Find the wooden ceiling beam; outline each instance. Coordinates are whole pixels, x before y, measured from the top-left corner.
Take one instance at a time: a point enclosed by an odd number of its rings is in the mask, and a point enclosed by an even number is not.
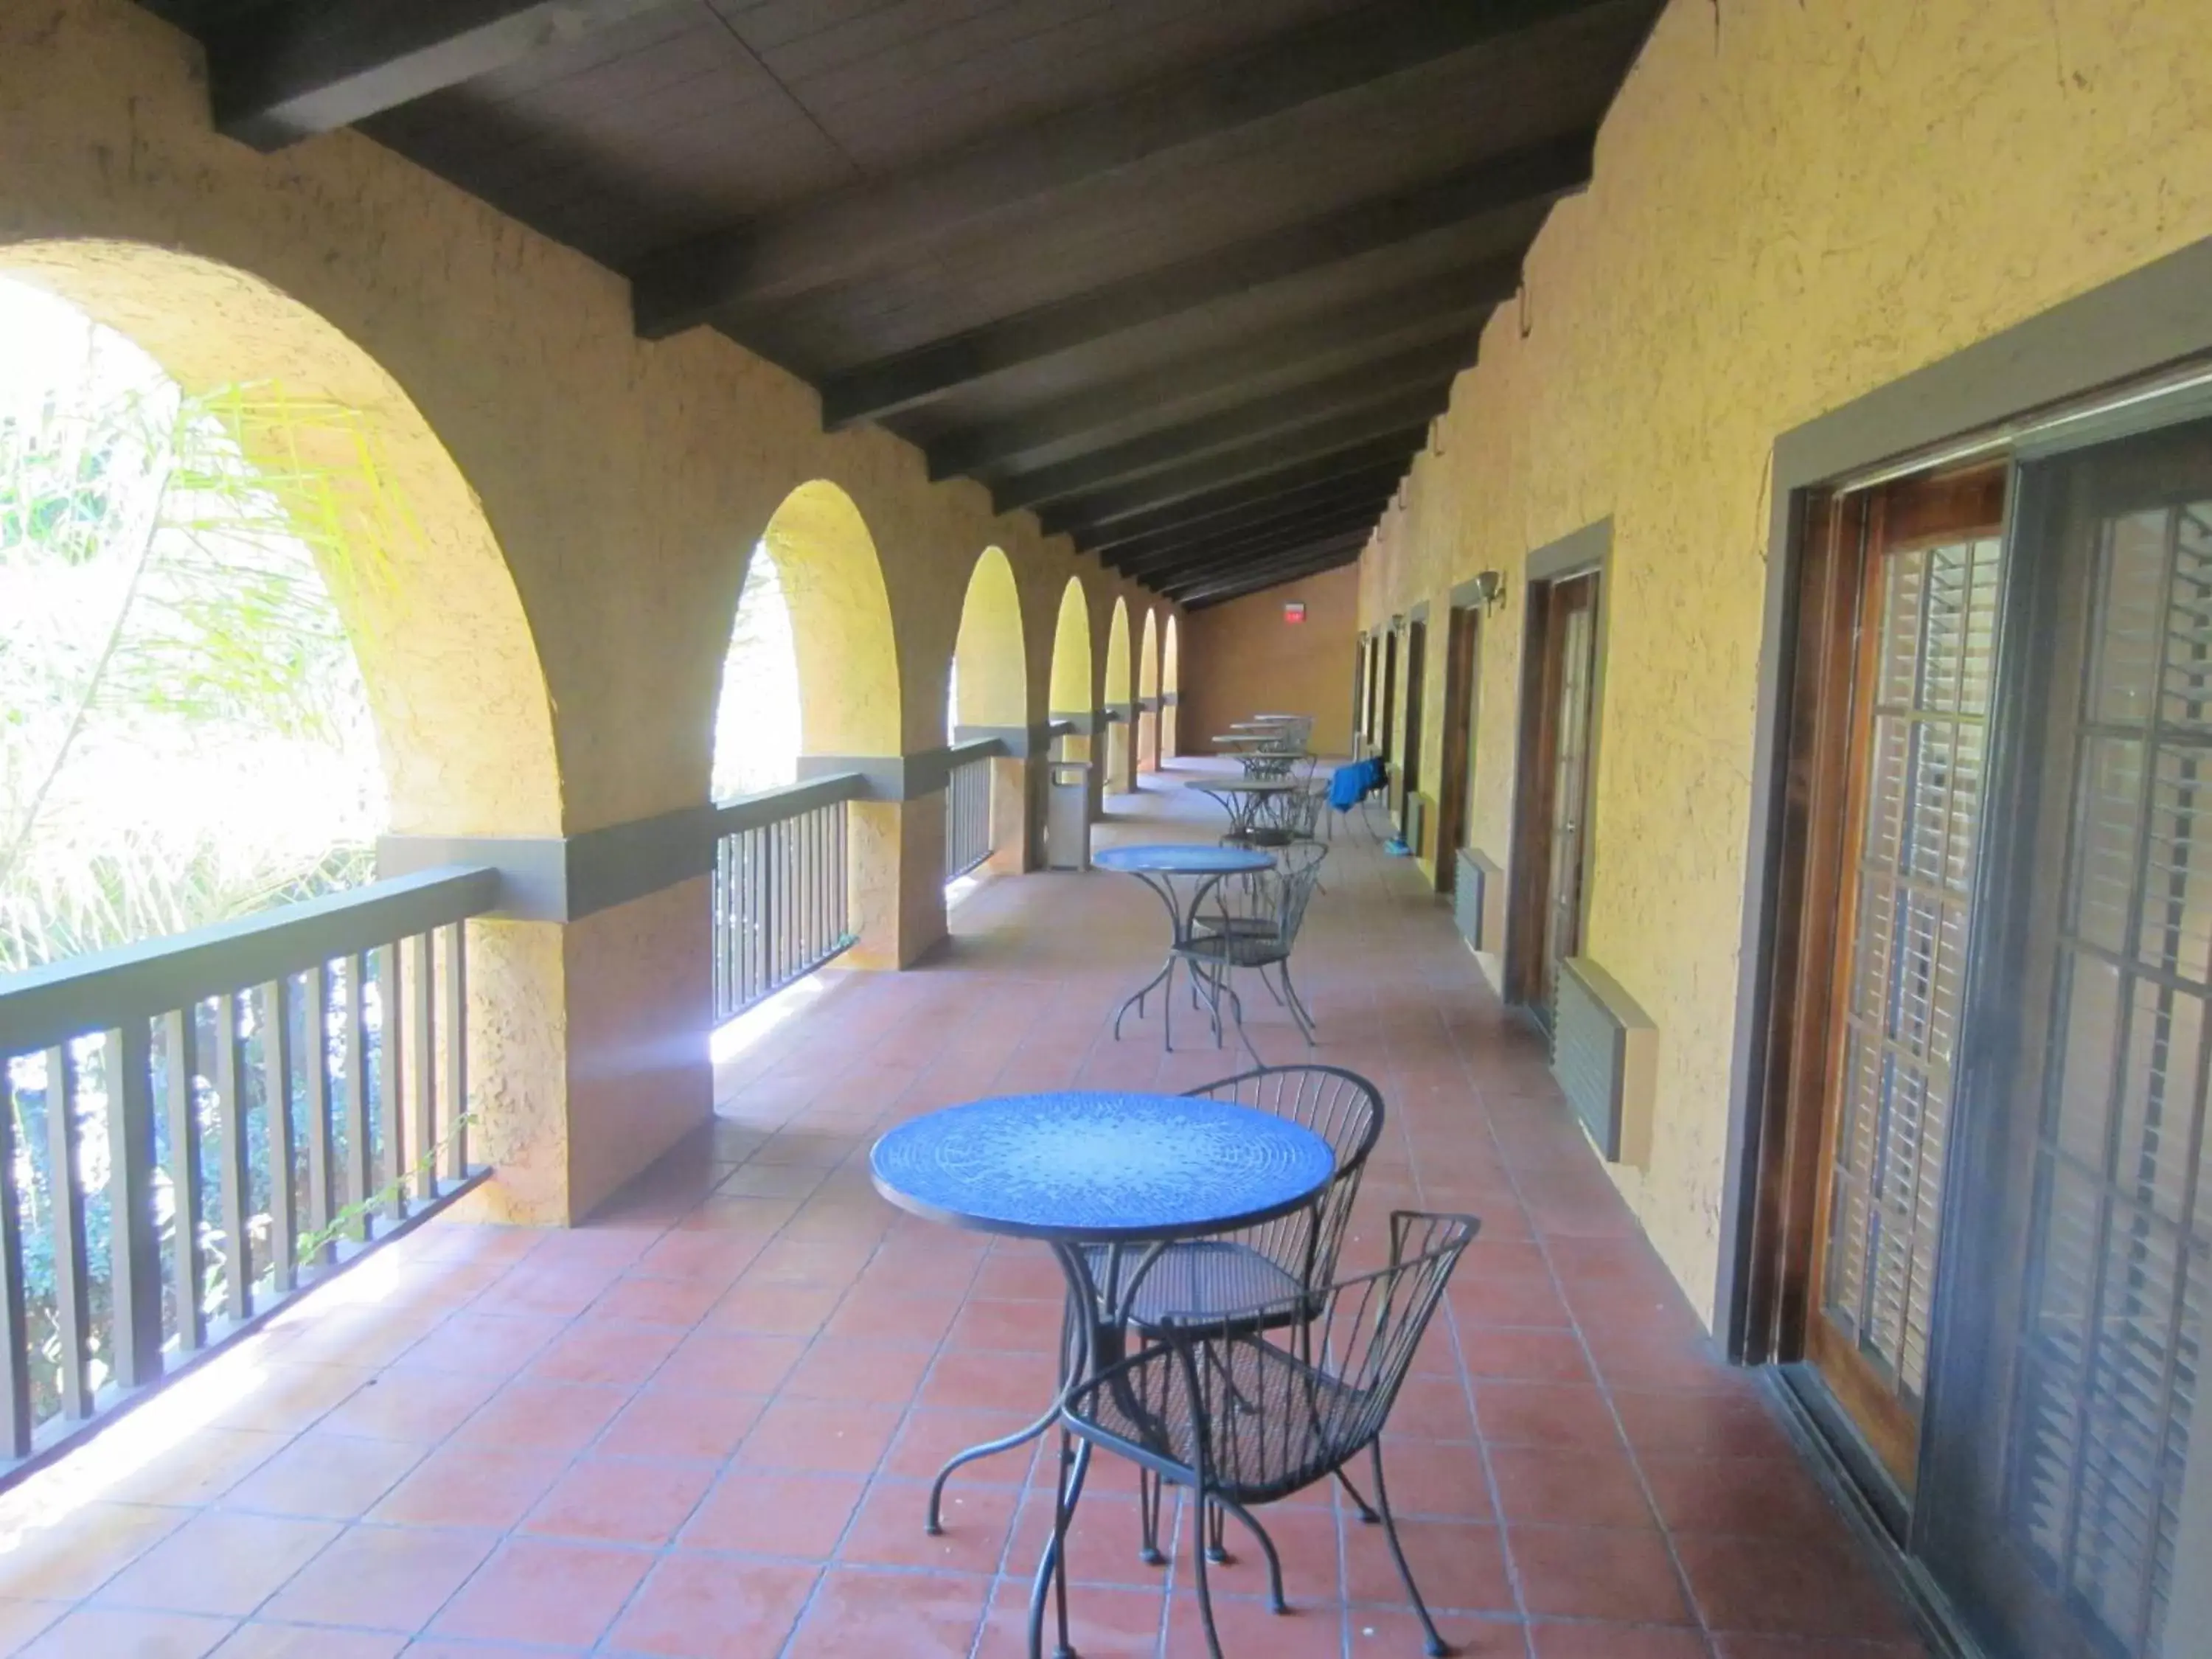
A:
[[[1261,503],[1231,514],[1213,516],[1194,523],[1188,521],[1115,546],[1094,550],[1104,562],[1116,568],[1142,569],[1160,556],[1200,541],[1218,541],[1253,535],[1306,520],[1370,507],[1379,516],[1396,481],[1394,474],[1389,483],[1361,483],[1356,488],[1329,487],[1322,494],[1305,495],[1295,501],[1274,501]]]
[[[1250,402],[1063,462],[993,482],[994,500],[1000,513],[1028,507],[1249,444],[1274,434],[1294,434],[1304,428],[1367,412],[1369,431],[1381,431],[1442,410],[1459,368],[1473,352],[1472,338],[1462,338],[1416,348],[1286,392]]]
[[[787,301],[975,229],[982,222],[1151,160],[1472,49],[1476,49],[1598,3],[1601,0],[1401,0],[1314,23],[1112,97],[988,132],[945,155],[890,178],[872,180],[694,239],[658,255],[635,272],[639,331],[657,338],[709,321],[724,307]]]
[[[1218,407],[1237,394],[1292,388],[1439,337],[1467,341],[1471,362],[1473,332],[1493,307],[1511,296],[1519,282],[1518,260],[1508,258],[1450,271],[1287,325],[1270,328],[1233,343],[953,434],[929,446],[927,457],[933,482],[959,475],[988,479],[1000,469],[1039,466],[1070,459],[1101,441],[1125,439],[1157,428],[1194,403]]]
[[[219,131],[264,151],[274,151],[305,137],[339,128],[507,66],[537,51],[670,3],[672,0],[310,0],[306,3],[254,8],[209,29],[204,37],[215,124]]]
[[[974,381],[1499,212],[1552,202],[1588,185],[1595,135],[1585,132],[1500,155],[1391,196],[1367,200],[884,358],[830,374],[820,380],[824,424],[832,430],[924,404]],[[640,318],[641,331],[650,333],[649,319]]]
[[[1403,477],[1407,458],[1394,453],[1382,458],[1334,458],[1248,483],[1232,485],[1206,495],[1101,524],[1062,520],[1059,508],[1048,508],[1038,515],[1050,534],[1066,532],[1077,537],[1085,547],[1102,551],[1145,539],[1186,533],[1195,524],[1278,513],[1320,501],[1364,487],[1388,495]]]
[[[1241,535],[1191,542],[1173,553],[1164,553],[1140,566],[1117,566],[1122,574],[1139,581],[1151,582],[1177,580],[1188,574],[1301,544],[1322,536],[1371,528],[1380,517],[1380,507],[1363,504],[1283,522]]]
[[[1152,501],[1164,502],[1195,495],[1222,483],[1261,477],[1304,460],[1322,459],[1362,442],[1401,438],[1407,459],[1425,441],[1428,422],[1445,409],[1449,383],[1438,385],[1385,403],[1338,414],[1291,430],[1267,434],[1243,444],[1103,487],[1091,501],[1118,489],[1151,491]]]
[[[1179,588],[1172,586],[1162,590],[1164,596],[1183,605],[1201,607],[1358,562],[1365,544],[1364,535],[1337,538]]]
[[[1428,437],[1426,422],[1323,453],[1282,455],[1279,465],[1248,472],[1243,457],[1212,459],[1060,503],[1073,522],[1103,526],[1127,517],[1188,502],[1195,512],[1203,499],[1216,497],[1224,486],[1244,485],[1256,500],[1273,486],[1330,475],[1324,468],[1346,473],[1371,463],[1390,462],[1401,475]],[[1048,534],[1065,526],[1046,514],[1039,517]],[[1091,545],[1078,534],[1079,545]]]

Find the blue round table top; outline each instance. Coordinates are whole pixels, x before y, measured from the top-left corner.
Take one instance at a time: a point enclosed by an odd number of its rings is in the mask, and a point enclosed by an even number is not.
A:
[[[1099,867],[1126,872],[1222,875],[1252,873],[1273,867],[1270,856],[1247,849],[1191,844],[1155,844],[1109,848],[1093,854],[1092,863]]]
[[[1335,1159],[1325,1140],[1294,1121],[1241,1104],[1207,1098],[1134,1093],[1073,1091],[988,1098],[935,1111],[898,1126],[878,1139],[870,1157],[874,1185],[887,1200],[915,1213],[966,1228],[1011,1236],[1087,1243],[1172,1242],[1273,1219],[1308,1203],[1334,1176]]]

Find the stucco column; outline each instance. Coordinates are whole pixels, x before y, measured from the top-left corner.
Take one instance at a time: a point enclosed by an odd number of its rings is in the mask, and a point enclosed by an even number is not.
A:
[[[1040,753],[1033,750],[1030,754],[997,757],[991,761],[993,851],[985,866],[994,874],[1023,874],[1041,867],[1042,810],[1048,773]]]
[[[859,939],[846,959],[854,967],[881,969],[908,967],[946,936],[943,884],[945,847],[945,800],[941,791],[913,799],[857,801],[848,805],[850,900]]]

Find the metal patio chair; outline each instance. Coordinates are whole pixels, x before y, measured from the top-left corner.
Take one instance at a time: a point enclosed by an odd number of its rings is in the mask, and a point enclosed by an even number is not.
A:
[[[1145,1341],[1156,1340],[1168,1320],[1223,1316],[1239,1310],[1267,1305],[1289,1322],[1310,1317],[1320,1310],[1322,1288],[1331,1283],[1365,1163],[1378,1140],[1386,1113],[1380,1091],[1372,1082],[1340,1067],[1307,1064],[1255,1069],[1186,1091],[1188,1096],[1233,1102],[1293,1121],[1322,1137],[1335,1156],[1335,1173],[1315,1204],[1268,1223],[1164,1248],[1151,1261],[1127,1309],[1127,1324]],[[1149,1563],[1160,1564],[1158,1538],[1159,1488],[1140,1468],[1140,1556]],[[1376,1519],[1372,1507],[1347,1480],[1345,1489],[1366,1520]],[[1093,1276],[1103,1279],[1106,1268],[1103,1251],[1091,1251]]]
[[[1083,1472],[1071,1437],[1132,1461],[1158,1480],[1188,1489],[1195,1515],[1232,1514],[1252,1532],[1266,1555],[1273,1610],[1286,1613],[1279,1555],[1251,1511],[1336,1475],[1363,1451],[1369,1455],[1381,1524],[1433,1656],[1448,1652],[1408,1566],[1389,1506],[1379,1440],[1418,1345],[1458,1261],[1480,1225],[1473,1216],[1393,1212],[1389,1266],[1335,1282],[1318,1299],[1301,1294],[1285,1304],[1164,1322],[1157,1344],[1119,1362],[1070,1394],[1063,1420],[1053,1540],[1032,1595],[1031,1654],[1038,1653],[1048,1580],[1054,1592],[1061,1650],[1067,1650],[1066,1543]],[[1222,1659],[1208,1580],[1212,1528],[1202,1522],[1193,1528],[1193,1558],[1209,1655]]]
[[[1291,977],[1290,960],[1328,849],[1317,842],[1293,842],[1279,852],[1278,867],[1216,886],[1210,910],[1197,917],[1191,935],[1176,946],[1171,954],[1190,969],[1194,993],[1201,996],[1211,1012],[1217,1044],[1222,1040],[1222,1003],[1226,999],[1240,1038],[1257,1065],[1263,1063],[1243,1026],[1241,1001],[1231,981],[1237,969],[1255,969],[1275,1000],[1287,1006],[1310,1048],[1316,1042],[1313,1021]],[[1267,975],[1272,967],[1280,980],[1280,990]]]

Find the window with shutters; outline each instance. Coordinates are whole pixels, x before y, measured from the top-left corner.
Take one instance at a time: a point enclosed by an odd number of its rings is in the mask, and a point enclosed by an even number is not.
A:
[[[2205,1332],[2212,1218],[2202,1197],[2209,1000],[2212,996],[2212,499],[2113,514],[2096,525],[2087,659],[2070,746],[2071,819],[2043,1077],[2015,1397],[2010,1415],[2008,1511],[2051,1583],[2124,1653],[2148,1653],[2172,1589],[2174,1540]]]

